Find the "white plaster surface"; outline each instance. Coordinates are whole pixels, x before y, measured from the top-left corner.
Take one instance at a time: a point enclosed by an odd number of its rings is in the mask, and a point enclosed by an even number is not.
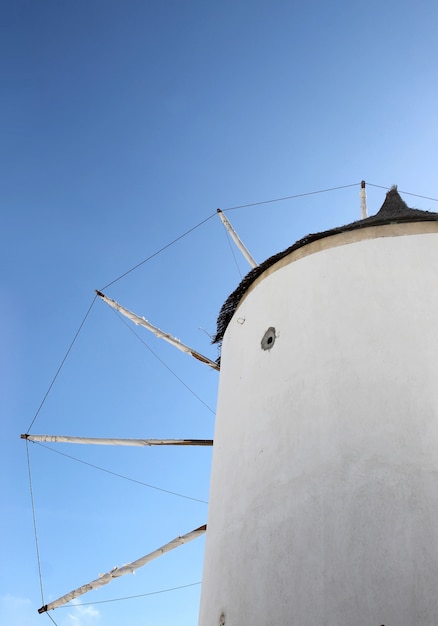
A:
[[[223,344],[201,606],[199,626],[215,626],[222,620],[226,626],[438,626],[438,232],[370,239],[317,252],[282,267],[259,282],[242,301],[228,327]],[[271,350],[261,350],[260,340],[271,325],[277,330],[276,342]]]

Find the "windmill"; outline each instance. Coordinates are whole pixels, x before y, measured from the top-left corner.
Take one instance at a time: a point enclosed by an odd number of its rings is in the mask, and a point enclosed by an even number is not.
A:
[[[413,434],[413,415],[420,414],[420,432],[438,436],[437,397],[430,380],[437,358],[435,325],[438,214],[408,208],[393,187],[376,216],[366,217],[365,184],[361,188],[362,219],[352,224],[309,236],[257,266],[222,213],[218,214],[253,268],[222,307],[215,341],[222,344],[221,370],[200,618],[200,625],[305,623],[406,624],[432,622],[437,612],[434,590],[437,580],[433,527],[428,523],[438,515],[438,499],[429,485],[438,471],[433,443]],[[42,613],[146,564],[150,560],[206,532],[206,524],[123,567],[115,569],[40,609]],[[216,370],[219,365],[99,292],[98,296],[112,308]],[[119,445],[213,445],[210,440],[118,440]],[[76,443],[111,443],[84,440]]]

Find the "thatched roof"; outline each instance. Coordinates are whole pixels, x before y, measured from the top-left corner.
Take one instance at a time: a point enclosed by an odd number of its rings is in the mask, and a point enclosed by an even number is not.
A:
[[[217,332],[212,343],[221,343],[226,329],[241,299],[252,283],[268,268],[295,250],[317,240],[344,232],[367,227],[395,223],[425,221],[438,221],[438,213],[409,208],[400,196],[395,185],[390,189],[380,210],[373,216],[353,222],[347,225],[314,234],[307,235],[285,250],[272,256],[250,271],[244,278],[236,289],[228,298],[222,307],[217,320]]]

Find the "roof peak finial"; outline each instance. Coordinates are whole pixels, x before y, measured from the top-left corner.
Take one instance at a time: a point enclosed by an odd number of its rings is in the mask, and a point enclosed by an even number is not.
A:
[[[397,185],[392,185],[387,193],[384,201],[380,209],[377,214],[381,217],[395,217],[409,209],[408,205],[406,203],[401,197],[398,191]]]

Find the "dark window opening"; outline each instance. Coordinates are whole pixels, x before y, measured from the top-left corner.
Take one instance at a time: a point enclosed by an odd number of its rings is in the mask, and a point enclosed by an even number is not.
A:
[[[264,350],[270,350],[274,345],[276,337],[276,332],[274,327],[269,327],[267,331],[265,333],[261,341],[261,348]]]

